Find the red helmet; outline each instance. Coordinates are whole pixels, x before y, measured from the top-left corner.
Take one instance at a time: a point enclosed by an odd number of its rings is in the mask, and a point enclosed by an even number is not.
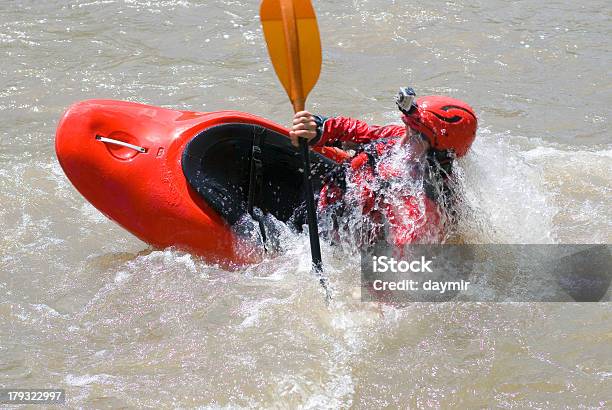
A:
[[[426,96],[416,99],[416,106],[407,113],[402,114],[402,120],[406,125],[422,134],[428,141],[433,149],[440,151],[444,150],[453,151],[457,157],[462,157],[467,153],[475,138],[477,127],[477,118],[472,108],[464,102],[453,98],[442,96]]]

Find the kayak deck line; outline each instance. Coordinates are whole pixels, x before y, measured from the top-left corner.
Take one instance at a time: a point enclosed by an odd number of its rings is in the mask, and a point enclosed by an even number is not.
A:
[[[112,144],[132,149],[137,151],[141,153],[146,153],[147,149],[139,146],[122,141],[109,138],[101,136],[102,135],[96,135],[95,138],[100,142]]]

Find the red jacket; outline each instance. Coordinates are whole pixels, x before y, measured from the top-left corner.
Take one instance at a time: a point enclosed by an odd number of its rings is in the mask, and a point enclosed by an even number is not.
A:
[[[396,198],[386,198],[371,189],[372,182],[377,178],[388,179],[397,176],[395,171],[379,161],[372,167],[372,157],[377,158],[397,144],[406,133],[405,126],[396,125],[380,126],[371,126],[362,121],[344,117],[333,117],[325,120],[322,125],[319,140],[314,144],[315,148],[331,145],[340,142],[349,142],[365,144],[378,140],[381,141],[373,146],[374,151],[369,154],[363,150],[350,160],[350,169],[346,176],[357,186],[357,195],[361,203],[363,213],[376,222],[387,222],[389,235],[386,240],[397,247],[412,243],[438,243],[443,240],[442,212],[438,204],[424,193]],[[320,211],[340,200],[344,194],[343,190],[334,183],[325,184],[321,192],[319,203]]]

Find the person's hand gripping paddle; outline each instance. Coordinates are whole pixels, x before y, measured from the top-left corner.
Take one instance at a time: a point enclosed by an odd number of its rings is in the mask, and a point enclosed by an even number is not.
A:
[[[306,98],[316,83],[320,73],[322,58],[320,37],[315,12],[309,0],[263,0],[260,9],[260,16],[269,54],[276,73],[287,93],[296,113],[304,110]],[[308,141],[300,137],[300,149],[303,160],[304,182],[313,269],[319,275],[320,281],[326,292],[326,296],[329,301],[330,296],[325,279],[322,275],[322,262],[314,197],[312,189]]]

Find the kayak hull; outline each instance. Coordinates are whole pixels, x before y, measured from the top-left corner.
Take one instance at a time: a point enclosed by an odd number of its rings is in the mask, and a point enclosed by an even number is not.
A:
[[[251,114],[233,111],[226,111],[206,113],[174,110],[128,102],[108,100],[89,100],[73,104],[61,118],[57,129],[55,145],[57,157],[66,175],[78,191],[97,209],[140,239],[157,248],[172,247],[202,256],[208,261],[226,266],[238,266],[258,262],[262,254],[254,249],[252,241],[236,233],[224,217],[214,210],[189,183],[182,171],[182,157],[188,143],[205,130],[224,124],[250,124],[284,136],[288,136],[288,130],[277,124]],[[327,152],[327,156],[334,157],[337,152]]]

